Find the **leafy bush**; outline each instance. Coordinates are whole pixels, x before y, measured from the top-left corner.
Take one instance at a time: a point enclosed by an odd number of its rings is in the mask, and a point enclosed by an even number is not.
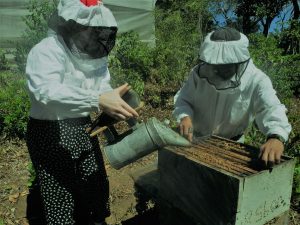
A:
[[[9,67],[8,60],[6,59],[5,52],[4,50],[0,49],[0,71],[3,70],[7,70]]]
[[[29,175],[29,179],[27,185],[30,189],[34,184],[35,178],[36,180],[36,172],[34,168],[32,163],[29,163],[28,168]]]
[[[25,134],[26,128],[29,109],[29,99],[27,94],[25,90],[25,81],[21,75],[9,72],[2,72],[0,75],[0,134],[5,135],[9,137],[18,137],[23,138]]]
[[[144,82],[148,80],[150,76],[153,63],[152,49],[144,43],[139,40],[138,34],[133,32],[129,32],[120,35],[117,42],[116,46],[113,51],[110,57],[110,68],[112,75],[112,82],[113,86],[117,86],[122,84],[125,82],[129,83],[133,88],[136,91],[142,96],[144,92]]]
[[[297,163],[296,163],[294,175],[294,182],[295,180],[294,187],[294,193],[298,195],[300,195],[300,165],[299,158]]]
[[[267,74],[271,79],[273,83],[274,88],[278,93],[279,98],[285,103],[293,94],[293,90],[297,84],[297,79],[300,85],[300,69],[299,65],[300,57],[299,55],[284,55],[284,50],[278,47],[278,40],[273,36],[265,37],[259,34],[251,34],[250,37],[250,42],[251,42],[249,50],[250,50],[252,58],[255,64]]]
[[[169,84],[173,82],[180,85],[183,80],[198,59],[198,55],[199,47],[201,42],[202,32],[199,28],[199,23],[194,19],[190,21],[187,20],[187,14],[179,10],[169,12],[158,9],[156,12],[156,39],[157,37],[156,47],[154,53],[154,68],[156,73],[152,74],[153,79],[159,84]]]

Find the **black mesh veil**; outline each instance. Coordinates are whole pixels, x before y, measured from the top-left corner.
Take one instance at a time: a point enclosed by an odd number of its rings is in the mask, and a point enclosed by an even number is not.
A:
[[[117,27],[99,27],[85,26],[77,23],[73,20],[66,20],[58,15],[56,10],[51,16],[48,21],[48,25],[50,29],[51,29],[59,35],[61,35],[65,42],[71,51],[75,51],[71,46],[72,43],[75,43],[77,47],[75,56],[81,53],[88,55],[91,58],[99,58],[104,57],[108,55],[115,45],[117,31]]]

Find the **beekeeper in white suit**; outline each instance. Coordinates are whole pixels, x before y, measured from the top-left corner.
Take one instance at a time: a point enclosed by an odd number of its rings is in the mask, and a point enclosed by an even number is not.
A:
[[[286,115],[286,110],[285,105],[281,104],[272,85],[270,78],[255,66],[252,61],[248,49],[249,39],[243,34],[232,28],[221,28],[207,35],[200,49],[200,57],[201,63],[193,68],[187,80],[181,89],[177,93],[175,97],[175,108],[173,113],[179,124],[181,133],[191,141],[196,136],[216,135],[238,141],[243,141],[243,135],[249,124],[255,121],[261,132],[266,135],[267,139],[265,143],[261,146],[261,152],[260,157],[266,164],[279,163],[284,150],[284,144],[288,139],[291,128]]]
[[[61,0],[58,6],[57,13],[52,16],[49,23],[50,29],[49,36],[33,47],[28,56],[26,69],[27,83],[31,104],[30,115],[27,132],[27,145],[33,165],[37,175],[36,177],[42,200],[42,207],[36,207],[32,210],[41,210],[46,220],[35,224],[63,225],[78,224],[105,224],[105,218],[110,215],[109,206],[109,186],[102,156],[97,138],[91,138],[85,129],[91,124],[90,113],[101,109],[113,117],[120,120],[138,116],[137,112],[121,99],[121,95],[131,88],[126,84],[113,90],[109,84],[110,77],[108,67],[107,56],[114,46],[117,32],[117,24],[113,15],[100,1],[88,0]],[[86,213],[86,221],[76,221],[74,213],[79,204]]]

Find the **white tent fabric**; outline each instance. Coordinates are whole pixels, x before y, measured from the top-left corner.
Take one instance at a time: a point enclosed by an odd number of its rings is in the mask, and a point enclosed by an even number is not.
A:
[[[154,27],[154,11],[156,0],[102,0],[107,7],[111,9],[117,21],[119,28],[119,32],[126,32],[132,30],[138,32],[142,41],[149,42],[149,44],[155,44]],[[20,38],[22,33],[25,29],[26,26],[22,19],[23,16],[28,14],[26,7],[28,3],[28,0],[0,0],[0,47],[10,47],[14,46],[7,41]]]
[[[107,5],[111,5],[123,7],[139,9],[150,11],[154,11],[153,10],[155,7],[156,0],[128,0],[124,1],[116,0],[103,0],[104,4]]]
[[[156,0],[128,0],[124,1],[116,0],[103,0],[105,6],[109,8],[113,13],[117,21],[120,32],[134,31],[138,33],[142,41],[147,42],[151,45],[155,45],[155,26],[154,11]]]

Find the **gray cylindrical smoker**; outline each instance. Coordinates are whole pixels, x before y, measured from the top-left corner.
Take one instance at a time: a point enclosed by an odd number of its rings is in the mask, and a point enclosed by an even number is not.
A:
[[[126,132],[120,135],[119,135],[113,125],[118,122],[118,121],[103,113],[97,117],[88,132],[92,131],[96,126],[101,127],[107,126],[103,131],[108,141],[108,145],[104,147],[104,152],[109,162],[114,169],[119,169],[144,156],[167,145],[189,146],[190,142],[171,129],[166,126],[155,118],[151,118],[146,122],[139,123],[136,119],[132,118],[126,121],[131,128]],[[138,95],[135,91],[131,90],[121,97],[133,108],[136,108],[140,106],[141,102]]]
[[[104,151],[107,158],[112,167],[116,169],[119,169],[154,151],[159,149],[167,145],[190,146],[190,142],[171,129],[167,127],[162,123],[153,117],[146,122],[139,123],[132,127],[132,132],[127,135],[122,139],[116,143],[104,147]]]

